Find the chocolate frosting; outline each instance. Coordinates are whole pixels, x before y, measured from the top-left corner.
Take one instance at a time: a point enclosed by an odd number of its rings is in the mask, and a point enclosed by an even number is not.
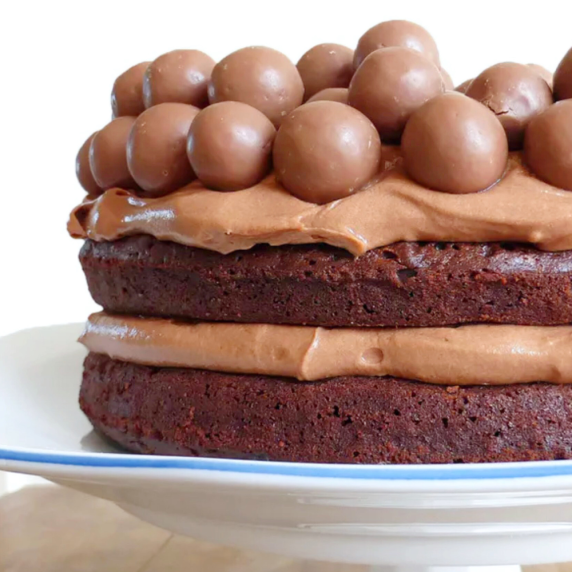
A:
[[[323,205],[309,203],[292,196],[279,185],[272,174],[253,187],[232,193],[223,193],[207,190],[197,181],[175,193],[159,198],[140,198],[125,190],[111,189],[95,200],[86,201],[73,210],[68,226],[69,233],[76,238],[90,238],[97,241],[113,241],[125,236],[141,234],[224,253],[252,248],[256,243],[274,245],[324,243],[343,248],[356,255],[399,241],[449,241],[472,242],[513,241],[533,244],[542,250],[557,251],[572,249],[572,193],[558,189],[533,177],[523,165],[520,153],[511,153],[506,174],[499,183],[485,192],[461,195],[429,191],[404,175],[398,148],[385,147],[382,164],[385,171],[367,188],[346,198]]]
[[[457,385],[526,383],[540,381],[556,383],[572,383],[572,326],[547,327],[502,325],[473,325],[451,328],[360,329],[345,328],[329,329],[312,327],[257,324],[198,323],[178,323],[168,320],[109,315],[101,313],[91,316],[79,341],[91,351],[107,355],[113,358],[153,366],[194,368],[237,373],[272,375],[311,381],[341,376],[391,376],[433,383]]]

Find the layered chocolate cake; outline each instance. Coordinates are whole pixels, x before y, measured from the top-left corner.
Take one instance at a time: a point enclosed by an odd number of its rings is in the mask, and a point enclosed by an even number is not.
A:
[[[328,463],[452,463],[572,459],[572,49],[553,75],[536,64],[498,63],[454,89],[430,33],[413,23],[392,20],[373,27],[360,38],[355,51],[333,43],[314,46],[294,65],[285,55],[267,47],[245,47],[216,62],[199,50],[177,50],[132,67],[116,79],[112,93],[113,120],[87,139],[77,155],[77,176],[88,196],[70,215],[69,234],[84,241],[79,258],[93,298],[104,310],[89,317],[81,342],[88,348],[79,403],[96,430],[130,452]]]

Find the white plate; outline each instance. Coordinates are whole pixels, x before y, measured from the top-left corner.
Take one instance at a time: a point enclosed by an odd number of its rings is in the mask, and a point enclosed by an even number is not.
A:
[[[79,324],[29,330],[0,339],[0,469],[39,475],[59,483],[110,500],[136,516],[174,532],[231,545],[304,558],[368,564],[412,566],[443,565],[452,566],[543,563],[572,560],[572,461],[468,465],[414,466],[348,466],[129,455],[117,451],[96,436],[76,405],[84,351],[75,341],[81,329]]]

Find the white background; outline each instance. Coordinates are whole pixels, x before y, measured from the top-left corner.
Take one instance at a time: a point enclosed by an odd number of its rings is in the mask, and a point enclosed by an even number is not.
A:
[[[176,48],[199,48],[218,60],[230,52],[247,45],[267,45],[282,51],[295,61],[312,45],[334,41],[354,48],[360,35],[377,22],[392,19],[410,19],[428,28],[439,45],[443,67],[448,70],[457,84],[499,61],[535,62],[553,70],[571,44],[572,1],[481,0],[305,1],[194,0],[178,1],[44,1],[2,0],[0,10],[0,335],[34,326],[83,320],[93,308],[76,258],[80,243],[68,238],[65,227],[69,211],[83,196],[74,174],[74,158],[81,143],[110,119],[109,95],[114,78],[130,66]],[[13,488],[24,481],[10,477],[9,486]]]

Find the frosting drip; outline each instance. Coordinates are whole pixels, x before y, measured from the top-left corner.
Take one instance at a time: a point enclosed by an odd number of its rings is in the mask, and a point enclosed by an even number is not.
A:
[[[555,383],[572,383],[572,326],[547,327],[503,325],[474,325],[450,328],[358,329],[343,328],[331,329],[311,327],[258,324],[184,323],[160,319],[129,317],[99,313],[91,315],[80,340],[90,351],[105,354],[113,358],[153,366],[194,368],[237,373],[272,375],[311,381],[341,376],[390,376],[449,385],[498,385],[541,381]]]
[[[398,150],[391,148],[384,148],[384,171],[366,189],[323,206],[305,202],[289,194],[276,181],[273,174],[252,188],[229,193],[208,190],[195,182],[172,194],[159,198],[141,198],[123,189],[110,189],[96,200],[83,202],[72,212],[68,227],[71,236],[99,241],[113,241],[129,235],[148,234],[157,238],[224,253],[251,248],[260,242],[274,245],[324,243],[343,248],[358,256],[370,250],[400,241],[480,242],[507,241],[530,243],[543,250],[556,251],[572,249],[572,193],[555,188],[532,176],[523,165],[519,153],[511,155],[507,172],[500,182],[486,192],[458,195],[431,191],[415,183],[404,174]]]

